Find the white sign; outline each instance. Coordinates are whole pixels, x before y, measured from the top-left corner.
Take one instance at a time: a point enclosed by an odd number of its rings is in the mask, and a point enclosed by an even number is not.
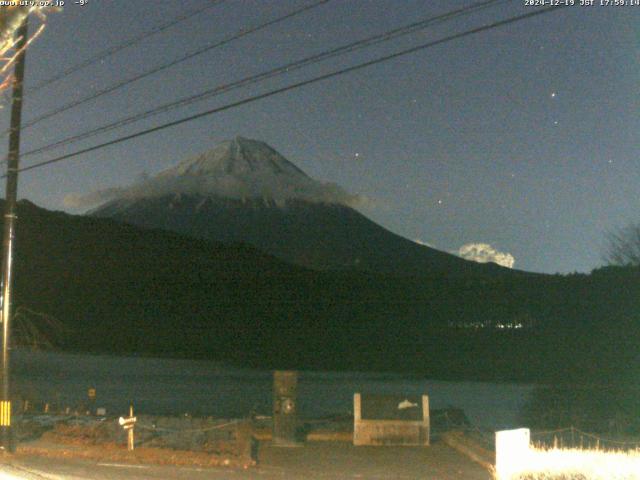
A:
[[[136,417],[130,417],[124,418],[126,417],[120,417],[118,421],[121,426],[130,428],[136,423],[137,419]]]
[[[509,479],[522,469],[522,465],[530,465],[529,457],[531,453],[530,446],[530,430],[526,428],[500,431],[495,432],[496,462],[496,471],[498,479]]]

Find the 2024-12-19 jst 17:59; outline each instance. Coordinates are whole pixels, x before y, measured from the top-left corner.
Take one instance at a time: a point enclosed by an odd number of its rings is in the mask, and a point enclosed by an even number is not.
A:
[[[610,6],[640,6],[640,0],[525,0],[525,6],[556,6],[560,7],[565,6],[601,6],[605,7]]]

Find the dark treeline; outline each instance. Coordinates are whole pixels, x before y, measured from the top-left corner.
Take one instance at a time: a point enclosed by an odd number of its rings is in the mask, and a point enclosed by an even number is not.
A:
[[[41,324],[40,330],[66,351],[129,353],[215,359],[262,367],[401,371],[423,374],[434,378],[550,382],[627,382],[637,356],[640,333],[640,268],[605,267],[587,275],[550,276],[515,272],[506,276],[406,277],[349,272],[319,273],[286,264],[249,247],[194,240],[161,231],[145,231],[106,220],[49,212],[22,201],[17,238],[15,305],[59,319],[64,327],[52,332]]]

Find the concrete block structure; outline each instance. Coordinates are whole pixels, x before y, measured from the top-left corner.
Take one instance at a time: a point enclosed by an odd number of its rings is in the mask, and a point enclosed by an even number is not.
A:
[[[430,430],[429,401],[427,395],[374,395],[354,393],[354,433],[353,442],[355,446],[368,445],[389,445],[428,446],[430,442]]]

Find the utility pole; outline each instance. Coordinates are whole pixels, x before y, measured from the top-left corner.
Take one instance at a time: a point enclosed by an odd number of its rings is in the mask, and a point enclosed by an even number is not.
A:
[[[26,48],[28,32],[27,18],[26,17],[17,31],[18,41],[15,48],[19,51],[14,71],[11,117],[8,159],[7,163],[4,224],[3,229],[2,290],[0,320],[2,324],[2,395],[0,399],[0,427],[2,434],[2,445],[5,451],[14,451],[14,447],[11,428],[10,368],[9,350],[10,346],[10,322],[12,314],[11,304],[13,255],[14,245],[20,144],[20,135]]]

